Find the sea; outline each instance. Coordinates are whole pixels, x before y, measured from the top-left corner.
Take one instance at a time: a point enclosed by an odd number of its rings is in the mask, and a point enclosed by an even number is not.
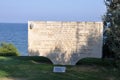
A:
[[[5,42],[14,44],[17,48],[20,53],[21,56],[27,56],[28,54],[28,27],[27,29],[28,24],[26,23],[0,23],[0,42]]]

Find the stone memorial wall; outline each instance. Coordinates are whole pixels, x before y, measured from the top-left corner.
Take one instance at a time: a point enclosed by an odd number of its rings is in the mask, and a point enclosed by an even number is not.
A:
[[[54,22],[46,21],[29,21],[28,24],[28,48],[29,56],[43,56],[48,58],[54,63],[52,64],[69,65],[75,65],[79,60],[83,58],[90,57],[101,58],[102,54],[102,50],[103,32],[103,23],[101,22],[58,22],[52,21]]]

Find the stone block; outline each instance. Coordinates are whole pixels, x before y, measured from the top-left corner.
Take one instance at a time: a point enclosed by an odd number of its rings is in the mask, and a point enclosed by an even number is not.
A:
[[[67,22],[43,21],[29,21],[28,24],[28,51],[30,56],[43,56],[48,58],[54,63],[52,64],[67,65],[75,65],[79,60],[83,58],[90,57],[101,58],[102,56],[102,50],[103,32],[103,23],[101,22]]]

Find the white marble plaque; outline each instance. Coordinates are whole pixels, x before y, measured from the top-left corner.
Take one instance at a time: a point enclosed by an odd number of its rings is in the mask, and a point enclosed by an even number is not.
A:
[[[63,67],[59,66],[54,66],[53,71],[54,72],[62,73],[66,72],[66,67],[61,66]]]

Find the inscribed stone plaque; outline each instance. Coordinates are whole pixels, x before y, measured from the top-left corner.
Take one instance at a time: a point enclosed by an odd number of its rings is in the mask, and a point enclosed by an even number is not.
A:
[[[101,58],[102,54],[102,50],[103,32],[103,23],[101,22],[59,22],[41,21],[29,21],[28,24],[28,51],[30,56],[43,56],[48,58],[54,63],[52,64],[69,65],[74,65],[81,59],[86,57],[90,57]]]
[[[53,70],[53,72],[62,72],[62,73],[66,72],[66,67],[56,66],[55,66]]]

